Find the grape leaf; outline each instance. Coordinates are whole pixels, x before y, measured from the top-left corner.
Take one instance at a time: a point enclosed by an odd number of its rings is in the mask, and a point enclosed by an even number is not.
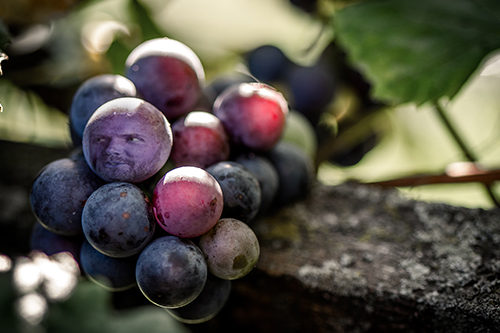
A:
[[[500,48],[500,0],[374,0],[361,2],[344,8],[336,12],[333,18],[333,25],[338,41],[346,51],[350,59],[373,85],[373,97],[388,103],[397,104],[413,102],[418,105],[428,102],[433,102],[443,97],[453,98],[489,53]]]

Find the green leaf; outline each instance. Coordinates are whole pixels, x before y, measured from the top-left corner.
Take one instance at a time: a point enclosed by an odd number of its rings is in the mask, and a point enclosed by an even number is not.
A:
[[[35,93],[31,91],[25,91],[16,86],[11,82],[5,79],[0,79],[0,105],[2,105],[2,112],[0,112],[0,140],[37,144],[50,147],[61,147],[66,148],[71,146],[71,141],[67,114],[61,111],[49,106]]]
[[[373,96],[378,99],[393,104],[413,102],[419,105],[429,101],[435,101],[443,97],[453,98],[489,53],[500,48],[500,0],[374,0],[363,2],[343,8],[335,13],[333,23],[338,42],[343,46],[351,60],[373,84]]]

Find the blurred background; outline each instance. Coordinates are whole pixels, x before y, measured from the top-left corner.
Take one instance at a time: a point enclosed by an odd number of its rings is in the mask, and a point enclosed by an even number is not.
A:
[[[337,43],[333,21],[336,11],[357,1],[217,0],[66,0],[22,1],[0,0],[0,42],[4,53],[0,81],[0,139],[4,144],[17,143],[58,153],[46,155],[44,163],[73,149],[68,124],[68,113],[74,93],[87,78],[104,73],[124,74],[124,61],[131,50],[144,40],[164,36],[179,40],[190,47],[197,53],[205,68],[207,86],[225,74],[245,73],[274,86],[286,96],[295,115],[297,130],[286,139],[297,142],[315,159],[318,180],[329,186],[351,181],[371,184],[391,180],[400,180],[390,185],[409,198],[475,208],[490,209],[498,204],[492,199],[500,196],[497,180],[500,167],[500,66],[494,54],[490,54],[451,101],[446,101],[446,111],[459,136],[474,154],[477,163],[471,165],[432,105],[410,103],[389,105],[375,99],[372,94],[372,85],[358,65],[350,62],[344,49]],[[128,322],[115,323],[124,332],[133,332],[144,321],[153,333],[158,325],[172,327],[172,331],[183,332],[186,328],[170,321],[156,310],[132,315]],[[110,298],[90,285],[81,285],[69,308],[83,302],[96,302],[93,316]],[[13,186],[2,186],[3,208],[12,204]],[[7,282],[3,281],[0,285],[4,305],[17,297],[10,292]],[[4,149],[2,162],[4,171],[16,155]],[[0,258],[0,271],[10,266],[8,258]],[[479,173],[482,177],[479,182],[461,181]],[[109,321],[108,312],[103,310],[99,318]],[[9,321],[10,310],[2,313],[2,320]],[[31,262],[43,265],[44,259],[30,258]],[[35,324],[28,327],[35,332],[43,332]],[[76,317],[69,316],[66,325]],[[36,299],[29,304],[42,304]],[[59,326],[62,333],[68,326]]]
[[[207,85],[221,74],[238,71],[251,74],[260,80],[271,84],[284,93],[292,108],[308,118],[315,132],[317,141],[308,145],[317,162],[319,180],[326,184],[336,184],[347,181],[374,182],[424,174],[443,175],[451,163],[465,161],[462,153],[431,107],[406,104],[389,107],[373,99],[369,82],[355,66],[346,59],[345,51],[337,45],[331,19],[335,10],[355,1],[291,1],[279,0],[229,1],[126,0],[68,1],[16,2],[0,1],[0,12],[10,40],[5,49],[9,59],[2,62],[3,74],[0,78],[0,102],[4,109],[0,116],[0,139],[50,147],[71,147],[67,115],[73,94],[84,80],[101,73],[123,74],[125,58],[133,47],[150,38],[165,36],[182,41],[198,54],[206,70]],[[492,56],[466,83],[447,108],[452,123],[486,170],[495,170],[499,163],[499,83],[499,69]],[[416,199],[438,201],[462,206],[488,208],[495,205],[482,185],[477,183],[455,183],[399,187],[403,194]],[[499,192],[495,185],[491,191]]]

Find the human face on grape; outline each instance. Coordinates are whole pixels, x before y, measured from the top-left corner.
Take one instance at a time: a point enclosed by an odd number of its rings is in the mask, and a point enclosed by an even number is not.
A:
[[[141,177],[143,173],[161,160],[162,149],[161,139],[148,121],[139,115],[132,116],[120,114],[100,119],[100,124],[96,124],[89,136],[89,151],[91,165],[98,174],[104,175],[109,181],[129,181],[133,182]]]

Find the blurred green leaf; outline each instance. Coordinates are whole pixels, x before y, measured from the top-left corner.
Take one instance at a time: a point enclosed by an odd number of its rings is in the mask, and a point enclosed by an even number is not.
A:
[[[0,20],[0,50],[3,50],[6,44],[10,43],[11,39],[10,33],[9,32],[7,28],[1,19]]]
[[[56,147],[69,147],[71,144],[67,114],[60,111],[45,104],[43,100],[36,94],[30,91],[24,91],[5,79],[0,79],[0,102],[3,106],[3,112],[0,113],[0,139],[4,140],[38,144],[43,146]]]
[[[133,17],[138,26],[141,28],[142,40],[147,40],[160,37],[165,37],[165,33],[161,31],[153,20],[150,12],[148,8],[143,5],[140,0],[130,0],[129,8],[131,17]]]
[[[339,42],[346,50],[351,59],[374,85],[373,90],[374,97],[390,103],[400,104],[414,101],[418,105],[444,97],[453,98],[489,53],[500,48],[500,0],[444,0],[440,1],[428,0],[378,0],[366,1],[338,10],[333,19],[334,29]]]

